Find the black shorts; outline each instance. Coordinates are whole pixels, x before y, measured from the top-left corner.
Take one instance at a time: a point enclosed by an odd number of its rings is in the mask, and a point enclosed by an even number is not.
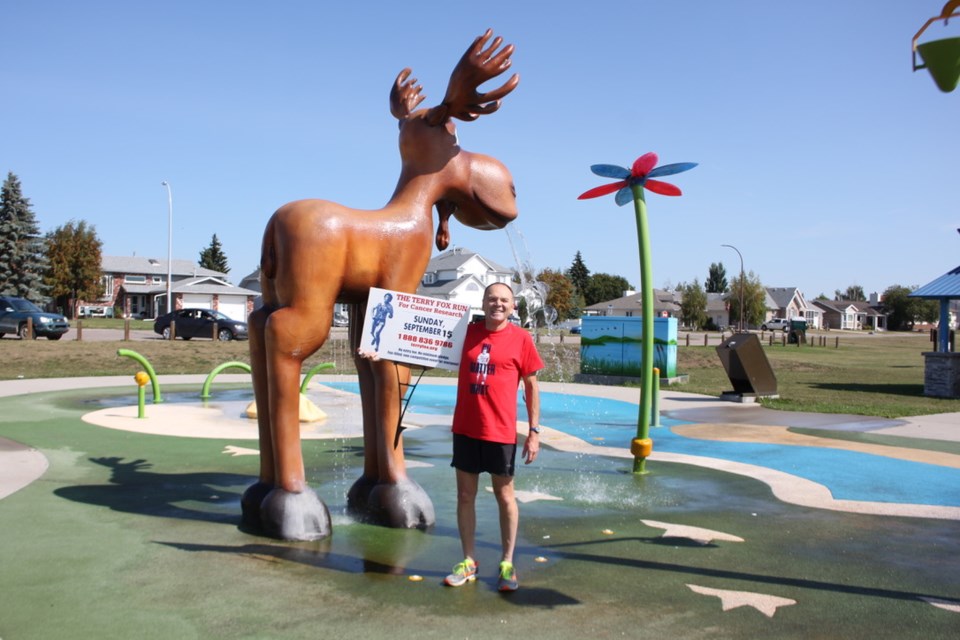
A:
[[[467,473],[478,474],[485,472],[495,475],[512,477],[515,471],[516,443],[509,444],[497,443],[479,440],[460,434],[453,434],[453,459],[450,466]]]

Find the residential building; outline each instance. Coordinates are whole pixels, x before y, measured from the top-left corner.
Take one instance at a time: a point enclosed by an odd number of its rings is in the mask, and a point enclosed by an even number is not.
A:
[[[813,301],[813,305],[819,308],[822,312],[822,328],[827,329],[857,330],[868,329],[878,331],[886,329],[886,321],[887,317],[879,305],[864,301],[834,301],[818,299]]]
[[[619,298],[590,305],[584,308],[583,315],[592,316],[613,316],[640,317],[642,313],[642,293],[627,291]],[[680,293],[659,289],[654,289],[654,312],[656,317],[680,317]]]
[[[808,304],[799,289],[792,287],[766,287],[767,293],[772,300],[775,306],[772,316],[768,316],[767,320],[775,317],[787,319],[802,319],[806,320],[808,328],[817,329],[822,328],[822,312],[820,308]]]
[[[453,247],[433,257],[429,262],[416,293],[419,294],[470,305],[473,314],[482,314],[482,298],[484,289],[491,284],[504,283],[516,290],[513,280],[514,272],[466,248],[460,247]]]
[[[103,256],[101,260],[103,295],[97,300],[80,302],[84,315],[119,315],[132,318],[153,318],[166,312],[167,280],[168,269],[166,260],[133,256],[129,257]],[[253,306],[253,302],[258,292],[230,284],[225,274],[200,267],[197,263],[187,260],[173,260],[170,265],[173,308],[205,308],[217,310],[236,320],[245,321]]]

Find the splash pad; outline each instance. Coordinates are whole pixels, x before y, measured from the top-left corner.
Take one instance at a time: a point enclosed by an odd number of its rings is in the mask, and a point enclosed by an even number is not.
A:
[[[698,420],[656,429],[661,447],[650,460],[652,473],[638,477],[630,472],[630,451],[614,442],[616,428],[630,429],[637,405],[616,397],[636,390],[545,383],[548,401],[558,395],[580,405],[593,430],[580,436],[545,428],[542,463],[518,471],[517,490],[523,516],[517,558],[524,587],[508,601],[497,594],[493,574],[499,544],[493,500],[479,501],[480,580],[467,591],[448,592],[439,584],[460,551],[455,531],[455,498],[449,465],[449,420],[439,403],[429,415],[425,402],[410,408],[407,438],[409,473],[435,497],[438,524],[429,531],[391,529],[355,522],[345,515],[345,495],[362,462],[360,438],[303,436],[307,477],[331,508],[333,535],[324,541],[291,543],[273,540],[239,528],[239,496],[256,470],[255,440],[228,434],[217,438],[168,432],[172,424],[183,430],[183,417],[160,418],[151,404],[143,421],[136,418],[131,382],[124,376],[122,393],[105,387],[65,391],[66,383],[48,385],[49,393],[1,399],[0,435],[30,444],[51,463],[43,478],[0,501],[9,556],[1,580],[12,614],[4,619],[7,630],[63,628],[67,611],[74,629],[92,625],[111,636],[108,625],[197,622],[197,637],[217,635],[203,620],[256,619],[262,626],[284,622],[287,637],[315,637],[316,627],[371,638],[453,633],[464,626],[532,624],[531,639],[630,634],[638,615],[657,622],[663,634],[681,638],[718,624],[742,636],[810,637],[814,629],[846,629],[845,611],[855,611],[879,631],[906,616],[922,617],[928,637],[936,637],[956,623],[958,592],[945,561],[958,521],[795,506],[771,492],[769,486],[739,472],[738,464],[800,489],[797,476],[724,458],[738,443],[721,443],[705,429],[754,438],[724,426],[754,421],[753,430],[774,433],[755,422],[768,413],[703,397],[665,391],[662,408],[671,416],[700,411]],[[201,376],[187,386],[164,381],[165,403],[245,434],[255,431],[254,422],[242,417],[246,390],[219,388],[205,405],[197,397]],[[352,414],[347,377],[328,376],[307,392],[331,416],[324,425],[300,425],[303,433],[328,429]],[[92,414],[137,424],[166,422],[166,435],[125,432],[92,425]],[[267,592],[303,605],[298,623],[261,596]],[[125,598],[103,598],[103,591],[80,588],[94,581],[124,588]],[[701,456],[670,452],[674,439],[701,447]],[[23,593],[16,588],[18,578],[36,581],[48,574],[59,576]],[[786,451],[828,450],[823,443],[800,442]],[[596,397],[624,410],[596,413]],[[887,427],[862,420],[858,427],[880,435]],[[451,381],[429,380],[430,395]],[[704,412],[724,409],[709,425]],[[340,414],[330,401],[339,397],[346,403]],[[159,613],[158,602],[171,610],[169,621]],[[717,466],[694,466],[696,456]],[[44,602],[43,614],[29,602]]]

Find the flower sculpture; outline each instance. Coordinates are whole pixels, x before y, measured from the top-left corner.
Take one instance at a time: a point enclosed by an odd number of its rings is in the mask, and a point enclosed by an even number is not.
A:
[[[652,451],[652,441],[649,436],[654,388],[653,381],[654,331],[654,300],[652,282],[649,238],[644,189],[666,196],[681,196],[681,190],[673,184],[654,179],[683,172],[696,167],[698,163],[676,163],[656,167],[658,156],[650,151],[636,159],[629,170],[620,166],[603,164],[591,165],[591,172],[602,177],[617,178],[617,182],[596,187],[581,194],[577,199],[590,199],[616,192],[615,201],[620,207],[633,200],[635,207],[641,268],[642,320],[641,369],[641,401],[639,411],[637,436],[630,445],[634,457],[634,473],[645,473],[645,460]]]

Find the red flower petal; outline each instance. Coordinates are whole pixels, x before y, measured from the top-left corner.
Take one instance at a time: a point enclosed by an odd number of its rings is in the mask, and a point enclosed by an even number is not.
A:
[[[598,197],[612,193],[627,185],[627,181],[621,181],[614,183],[600,186],[589,190],[578,196],[578,199],[589,199]]]
[[[679,196],[683,194],[679,188],[672,184],[661,181],[651,179],[647,179],[644,184],[645,188],[655,193],[666,196]]]
[[[657,154],[652,152],[648,152],[635,160],[631,169],[631,175],[634,177],[640,177],[644,176],[655,167],[658,160]]]

